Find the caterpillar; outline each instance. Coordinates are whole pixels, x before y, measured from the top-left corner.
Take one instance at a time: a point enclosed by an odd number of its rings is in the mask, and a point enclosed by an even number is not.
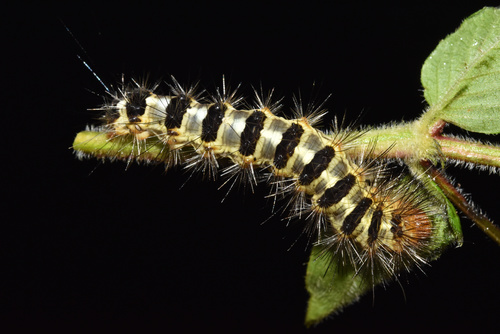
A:
[[[399,275],[416,267],[421,269],[439,256],[446,246],[462,243],[459,219],[450,201],[495,240],[500,243],[500,232],[460,191],[443,173],[446,162],[455,161],[495,172],[498,167],[498,148],[462,137],[454,137],[442,130],[450,124],[464,130],[486,134],[498,134],[498,115],[493,92],[488,88],[496,85],[495,67],[498,48],[498,10],[486,9],[464,22],[462,27],[444,40],[426,61],[422,69],[422,83],[428,107],[418,120],[394,124],[389,127],[356,129],[334,125],[331,130],[320,130],[319,125],[323,112],[320,107],[306,110],[298,103],[292,108],[293,118],[280,117],[281,101],[273,102],[272,95],[257,94],[253,101],[242,98],[224,86],[208,97],[195,86],[186,89],[173,78],[164,96],[157,85],[124,84],[116,90],[101,108],[103,123],[78,134],[73,146],[78,158],[96,157],[103,160],[124,160],[128,162],[163,163],[167,169],[180,165],[192,173],[188,180],[198,173],[211,180],[222,178],[222,187],[228,186],[230,190],[240,183],[253,189],[259,183],[270,184],[271,212],[282,211],[287,219],[303,225],[303,233],[313,245],[306,276],[306,286],[311,295],[305,323],[314,323],[355,300],[368,289],[392,279],[399,280]],[[341,295],[333,304],[327,294]],[[313,299],[322,299],[311,313]],[[484,114],[492,116],[487,123],[483,118]]]
[[[357,275],[362,275],[375,284],[398,276],[399,272],[424,265],[435,257],[441,245],[433,241],[448,227],[434,223],[447,217],[443,203],[435,203],[425,186],[426,180],[389,166],[382,153],[372,157],[375,143],[360,153],[353,154],[355,139],[365,132],[347,128],[343,130],[337,125],[327,132],[316,127],[324,113],[320,107],[306,114],[297,100],[293,112],[296,118],[290,119],[278,116],[280,101],[272,103],[272,91],[267,98],[261,93],[256,93],[252,104],[226,89],[225,83],[214,95],[205,96],[196,90],[197,84],[187,90],[172,77],[167,96],[157,93],[158,84],[150,88],[143,84],[123,85],[102,108],[104,124],[88,133],[81,133],[75,150],[79,159],[91,156],[106,159],[164,163],[167,169],[179,165],[212,180],[220,175],[231,188],[239,182],[253,186],[265,181],[272,184],[271,196],[275,201],[280,198],[289,198],[283,208],[290,210],[286,218],[300,221],[308,238],[322,249],[321,255],[354,267]],[[105,138],[101,147],[86,148],[84,143],[95,141],[95,133]]]

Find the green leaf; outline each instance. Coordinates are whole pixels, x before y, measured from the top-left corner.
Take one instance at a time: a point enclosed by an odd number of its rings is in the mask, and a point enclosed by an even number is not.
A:
[[[319,322],[334,312],[339,311],[344,307],[349,305],[358,300],[361,296],[372,288],[372,282],[371,277],[367,279],[361,275],[356,275],[356,271],[354,267],[348,263],[340,263],[339,259],[332,260],[330,257],[321,255],[323,248],[315,245],[312,250],[306,273],[306,287],[310,295],[305,322],[306,326],[310,326]]]
[[[434,237],[433,246],[435,258],[431,258],[431,260],[435,260],[440,256],[442,251],[449,245],[454,244],[458,247],[463,246],[463,237],[460,218],[454,206],[446,196],[441,188],[433,180],[429,179],[426,187],[430,192],[434,194],[436,200],[440,200],[446,206],[446,214],[447,220],[439,216],[435,216],[434,227]]]
[[[490,134],[500,133],[500,9],[490,8],[484,8],[466,19],[457,31],[444,39],[431,54],[424,63],[421,75],[425,98],[430,106],[426,116],[434,120],[441,119],[469,131]]]

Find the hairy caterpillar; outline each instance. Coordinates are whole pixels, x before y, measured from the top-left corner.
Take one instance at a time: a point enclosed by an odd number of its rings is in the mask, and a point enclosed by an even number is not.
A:
[[[220,174],[231,187],[239,181],[252,187],[262,180],[274,185],[271,195],[275,199],[288,196],[291,200],[284,206],[291,209],[288,218],[300,220],[309,238],[323,249],[321,256],[331,257],[355,269],[356,274],[364,277],[374,285],[384,280],[397,277],[400,272],[426,263],[436,257],[442,245],[434,241],[449,227],[435,222],[446,219],[445,203],[435,203],[424,185],[426,180],[388,167],[383,154],[372,157],[370,149],[354,154],[354,138],[364,135],[362,131],[341,130],[337,127],[325,133],[315,127],[322,115],[319,109],[305,116],[299,103],[295,107],[295,119],[288,119],[275,115],[279,105],[257,93],[253,105],[249,105],[234,92],[228,93],[224,85],[216,94],[205,98],[193,88],[184,89],[174,78],[168,95],[156,94],[157,84],[152,88],[138,84],[122,87],[109,103],[102,107],[106,124],[88,133],[81,133],[75,150],[80,158],[90,156],[123,160],[165,163],[167,168],[182,164],[193,172],[200,171],[206,178],[214,179]],[[95,142],[96,130],[101,141],[100,147],[86,148],[85,143]]]
[[[198,171],[210,180],[222,176],[231,189],[235,184],[242,183],[251,187],[264,180],[272,185],[271,199],[289,198],[282,209],[291,211],[286,218],[299,220],[306,234],[314,243],[306,274],[306,287],[310,294],[306,324],[313,324],[354,301],[362,294],[380,283],[392,278],[399,279],[399,274],[437,258],[446,246],[462,242],[460,223],[452,202],[491,237],[500,243],[500,230],[471,204],[444,174],[441,168],[449,160],[496,170],[500,166],[498,147],[446,134],[443,130],[448,123],[462,129],[487,134],[499,133],[497,100],[488,87],[497,85],[498,33],[498,12],[493,9],[486,9],[469,18],[456,33],[445,39],[427,59],[422,69],[424,96],[430,107],[417,120],[364,131],[334,129],[324,132],[315,127],[321,112],[303,113],[300,105],[295,105],[295,119],[288,119],[276,116],[276,106],[259,94],[254,104],[240,98],[234,93],[226,93],[226,87],[205,99],[193,89],[185,89],[174,80],[166,96],[145,85],[123,86],[103,108],[105,125],[78,134],[74,147],[80,157],[93,156],[103,159],[165,163],[167,167],[183,165],[194,174]],[[392,161],[403,163],[393,168]]]

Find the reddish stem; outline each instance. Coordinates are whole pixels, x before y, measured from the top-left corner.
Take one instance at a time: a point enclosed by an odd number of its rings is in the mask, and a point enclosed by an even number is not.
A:
[[[448,199],[459,209],[491,238],[500,245],[500,229],[495,225],[485,216],[477,212],[467,199],[462,195],[458,189],[454,187],[448,179],[433,165],[427,160],[421,160],[420,163],[426,170],[428,175],[430,175],[434,181],[443,191]]]

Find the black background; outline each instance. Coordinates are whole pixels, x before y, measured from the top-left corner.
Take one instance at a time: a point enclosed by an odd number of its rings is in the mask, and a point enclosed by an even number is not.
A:
[[[307,298],[303,281],[308,256],[304,239],[288,250],[300,233],[299,223],[287,227],[277,216],[262,224],[271,214],[265,185],[252,194],[235,191],[220,203],[226,192],[216,190],[221,183],[192,180],[180,189],[188,176],[181,170],[164,172],[162,167],[131,166],[126,172],[124,163],[102,164],[93,160],[78,162],[69,148],[76,133],[95,120],[99,112],[86,110],[102,104],[103,88],[76,56],[84,57],[104,82],[114,84],[124,77],[166,79],[173,74],[182,84],[198,80],[212,93],[224,74],[233,87],[242,82],[242,95],[251,95],[251,86],[276,87],[277,96],[286,96],[284,103],[289,106],[292,94],[300,91],[306,101],[313,95],[321,99],[333,93],[326,106],[331,112],[327,121],[336,113],[352,121],[363,110],[362,123],[371,125],[416,118],[425,106],[419,78],[421,65],[440,40],[457,28],[462,20],[484,5],[456,5],[412,3],[391,5],[351,3],[343,4],[288,3],[281,5],[248,2],[223,4],[163,3],[104,5],[28,7],[15,12],[3,22],[4,67],[2,113],[4,134],[3,157],[3,217],[1,226],[0,327],[23,330],[49,328],[54,331],[92,329],[99,332],[121,329],[202,331],[206,330],[245,332],[305,331],[303,321]],[[310,332],[329,332],[391,329],[409,331],[440,329],[478,329],[498,323],[500,292],[499,247],[463,218],[464,247],[450,250],[422,273],[411,274],[401,287],[396,284],[376,289],[374,301],[368,296]],[[500,219],[497,194],[500,183],[496,175],[453,168],[449,171],[491,218]],[[61,22],[68,26],[85,51],[80,50]]]

